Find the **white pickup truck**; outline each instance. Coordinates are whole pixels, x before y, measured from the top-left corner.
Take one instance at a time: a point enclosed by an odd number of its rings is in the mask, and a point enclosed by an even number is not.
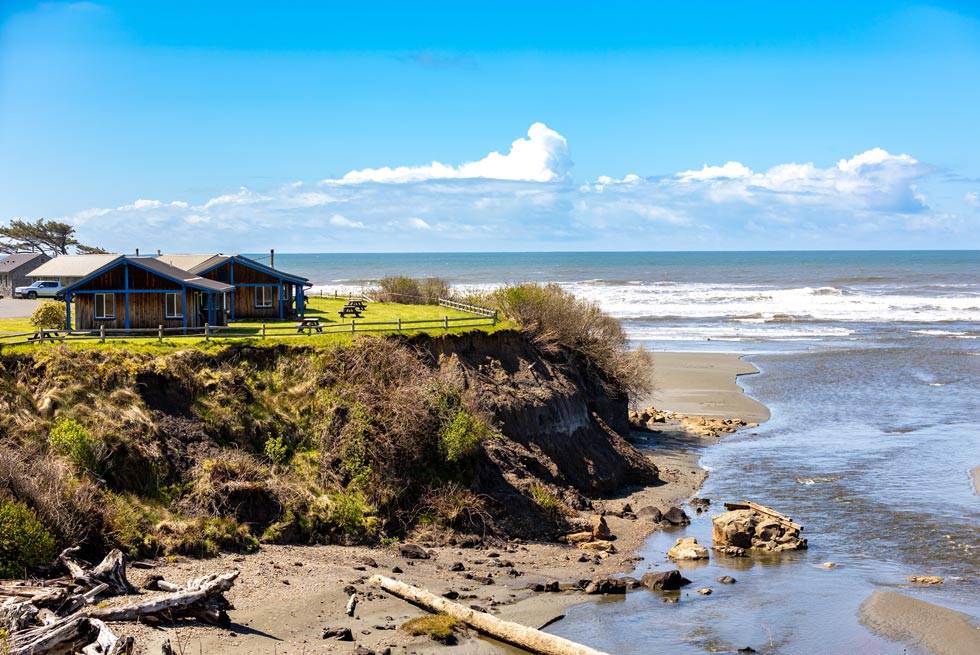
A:
[[[28,286],[16,287],[13,292],[14,298],[22,298],[35,299],[41,297],[59,298],[63,297],[64,287],[57,281],[38,280]]]

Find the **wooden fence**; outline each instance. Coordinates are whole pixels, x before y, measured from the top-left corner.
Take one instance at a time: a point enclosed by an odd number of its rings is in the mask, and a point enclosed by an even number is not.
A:
[[[494,326],[497,322],[497,312],[491,309],[444,299],[439,299],[439,305],[474,314],[473,316],[451,318],[447,316],[439,318],[411,320],[374,321],[353,319],[348,323],[322,323],[318,326],[302,325],[295,321],[253,323],[246,326],[211,326],[206,324],[201,328],[165,327],[124,329],[101,326],[99,330],[73,331],[55,329],[9,334],[0,334],[0,346],[33,343],[50,343],[84,341],[98,341],[104,344],[107,340],[122,339],[138,339],[157,340],[186,338],[221,339],[258,339],[352,333],[377,332],[395,333],[419,330],[447,330],[456,327]]]

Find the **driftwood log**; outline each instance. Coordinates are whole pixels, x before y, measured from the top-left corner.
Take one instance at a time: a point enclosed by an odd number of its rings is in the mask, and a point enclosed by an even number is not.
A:
[[[381,575],[375,575],[370,578],[369,582],[396,596],[430,611],[444,613],[479,631],[496,639],[519,647],[539,655],[607,655],[602,652],[555,635],[548,634],[536,629],[516,623],[502,620],[490,614],[471,609],[425,590]]]
[[[130,599],[121,598],[102,602],[99,597],[130,596],[137,592],[127,579],[125,557],[119,550],[112,550],[98,566],[90,567],[73,556],[77,549],[66,549],[59,558],[59,563],[68,571],[68,576],[41,583],[21,581],[0,581],[0,627],[9,633],[0,651],[5,655],[59,655],[78,652],[84,655],[119,655],[131,653],[134,645],[132,637],[118,638],[105,622],[135,621],[147,616],[170,620],[188,617],[222,625],[228,622],[227,610],[232,607],[223,594],[230,589],[239,575],[238,571],[231,571],[190,580],[183,586],[159,580],[158,588],[169,592]]]

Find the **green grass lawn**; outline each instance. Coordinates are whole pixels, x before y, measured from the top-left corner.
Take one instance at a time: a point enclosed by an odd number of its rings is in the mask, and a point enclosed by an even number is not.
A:
[[[307,297],[306,318],[319,318],[325,332],[300,335],[297,330],[298,319],[266,320],[266,339],[261,338],[263,320],[243,320],[229,323],[226,334],[206,344],[203,336],[171,338],[165,337],[162,343],[153,338],[113,339],[102,345],[98,340],[68,341],[74,347],[109,347],[124,344],[154,351],[173,351],[191,345],[198,347],[217,347],[228,343],[245,342],[253,343],[286,341],[300,345],[318,345],[346,343],[365,332],[380,333],[395,333],[396,325],[368,325],[372,323],[394,323],[400,318],[404,323],[400,333],[408,335],[424,333],[433,335],[456,334],[477,330],[491,332],[515,327],[511,322],[498,320],[493,326],[488,319],[453,323],[451,319],[476,318],[473,314],[436,305],[420,305],[396,303],[369,303],[361,318],[341,318],[338,313],[347,301],[343,298]],[[0,335],[33,331],[28,318],[0,318]],[[38,347],[36,343],[16,346],[4,346],[4,340],[0,339],[3,350]],[[441,323],[446,316],[450,319],[448,331]],[[350,331],[352,319],[356,324],[356,334]],[[407,321],[429,321],[423,324],[411,325]]]

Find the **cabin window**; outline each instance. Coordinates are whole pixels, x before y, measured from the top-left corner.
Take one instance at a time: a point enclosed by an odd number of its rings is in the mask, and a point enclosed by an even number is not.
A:
[[[273,305],[276,293],[276,287],[272,286],[260,286],[255,288],[255,304],[256,308],[271,308]]]
[[[165,293],[165,317],[169,319],[172,318],[183,318],[183,309],[180,294],[176,293]]]
[[[115,294],[107,293],[98,293],[94,295],[95,315],[95,319],[115,319]]]

